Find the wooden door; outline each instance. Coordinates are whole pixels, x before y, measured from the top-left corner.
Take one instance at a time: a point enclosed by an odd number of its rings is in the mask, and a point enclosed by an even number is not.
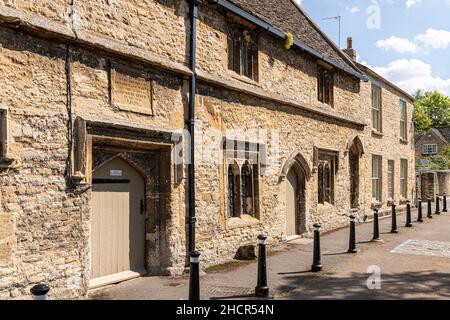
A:
[[[115,158],[94,171],[93,176],[91,236],[91,278],[96,285],[116,282],[145,273],[145,212],[144,208],[145,198],[145,182],[142,176],[126,162],[119,158]],[[94,279],[104,279],[98,282]]]
[[[291,169],[287,175],[286,198],[286,204],[287,212],[286,225],[287,237],[293,236],[297,235],[297,214],[298,206],[297,201],[298,185],[298,181],[296,173]]]

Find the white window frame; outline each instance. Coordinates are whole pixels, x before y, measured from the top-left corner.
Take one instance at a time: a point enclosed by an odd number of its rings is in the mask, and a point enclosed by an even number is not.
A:
[[[382,197],[382,156],[376,155],[372,155],[372,200],[375,201],[380,201],[381,203]]]
[[[372,126],[376,131],[381,133],[382,131],[382,88],[374,84],[372,84]],[[375,98],[379,97],[379,99]]]
[[[433,155],[437,154],[437,144],[423,144],[422,147],[422,154],[425,155]]]
[[[408,160],[406,159],[401,159],[400,162],[400,197],[406,199],[407,199],[408,187]]]
[[[405,100],[400,99],[400,137],[401,139],[406,141],[408,137],[407,126],[408,119],[407,114],[407,104]]]
[[[387,173],[387,187],[388,197],[392,199],[394,199],[395,193],[395,186],[394,188],[395,182],[395,161],[393,160],[388,160]]]

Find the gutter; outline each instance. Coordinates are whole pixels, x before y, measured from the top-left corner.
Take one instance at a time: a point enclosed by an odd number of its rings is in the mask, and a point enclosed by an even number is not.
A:
[[[188,129],[190,136],[190,155],[189,153],[190,160],[188,164],[188,213],[186,221],[188,228],[188,249],[189,253],[193,252],[196,248],[195,239],[195,226],[196,222],[195,201],[195,119],[197,74],[196,67],[196,51],[197,45],[196,41],[197,35],[198,6],[202,4],[202,0],[191,0],[191,23],[190,46],[190,70],[191,68],[190,81],[189,108],[188,115]]]
[[[209,4],[215,4],[233,13],[241,18],[250,22],[256,25],[270,33],[276,37],[284,40],[286,36],[285,32],[254,16],[244,10],[225,0],[209,0]],[[294,37],[294,46],[306,53],[342,71],[363,81],[367,81],[368,80],[366,76],[340,64],[318,52],[306,45]]]

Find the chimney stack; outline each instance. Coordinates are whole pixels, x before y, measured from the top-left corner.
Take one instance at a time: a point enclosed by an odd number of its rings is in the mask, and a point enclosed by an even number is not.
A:
[[[357,55],[357,53],[355,49],[353,49],[353,41],[352,37],[348,37],[347,40],[347,48],[342,51],[347,54],[353,61],[356,61]]]

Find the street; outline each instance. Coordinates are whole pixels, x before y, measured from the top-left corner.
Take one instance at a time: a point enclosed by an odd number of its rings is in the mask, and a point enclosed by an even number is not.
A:
[[[398,218],[399,234],[390,234],[391,220],[390,216],[380,220],[380,235],[383,242],[371,242],[373,226],[371,222],[357,225],[357,246],[360,251],[356,254],[347,254],[349,231],[348,227],[322,235],[321,240],[323,272],[310,273],[313,246],[312,239],[299,239],[275,248],[268,248],[269,252],[267,263],[268,269],[268,281],[271,299],[444,299],[450,299],[450,214],[433,215],[433,219],[424,219],[424,223],[416,223],[417,212],[413,211],[413,228],[405,228],[406,215],[402,214]],[[250,262],[237,262],[211,270],[201,277],[201,299],[255,299],[252,295],[256,283],[257,261]],[[158,277],[142,277],[90,293],[90,299],[184,299],[188,298],[188,276],[178,278]],[[379,289],[368,289],[367,280],[379,270],[381,278]],[[426,205],[424,205],[424,215],[426,215]]]

